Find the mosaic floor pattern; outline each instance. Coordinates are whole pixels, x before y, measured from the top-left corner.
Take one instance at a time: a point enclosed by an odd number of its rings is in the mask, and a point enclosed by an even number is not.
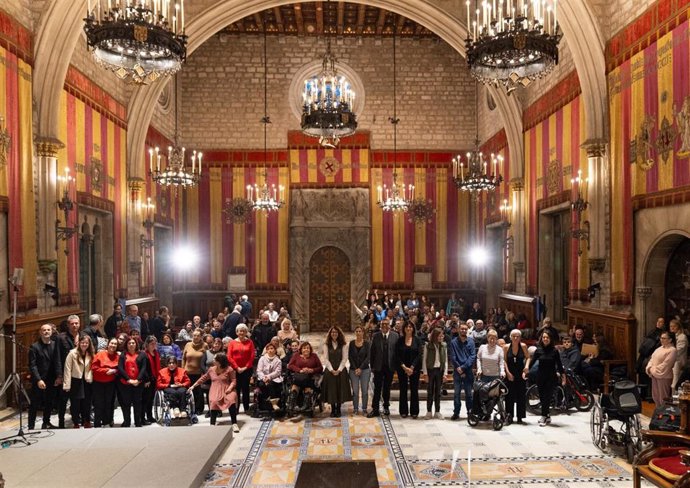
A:
[[[243,461],[217,464],[206,480],[205,487],[284,488],[293,486],[302,461],[307,459],[372,460],[376,462],[378,478],[381,487],[432,487],[502,486],[511,488],[552,487],[556,488],[629,487],[632,483],[630,466],[618,458],[605,455],[568,455],[473,458],[468,465],[467,453],[457,453],[457,457],[434,459],[405,457],[389,418],[373,419],[351,416],[340,418],[309,419],[298,423],[269,421],[262,423]]]

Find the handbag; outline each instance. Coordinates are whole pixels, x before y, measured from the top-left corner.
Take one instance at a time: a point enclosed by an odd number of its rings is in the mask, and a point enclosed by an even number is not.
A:
[[[670,404],[664,404],[656,408],[650,420],[649,429],[670,432],[676,432],[680,430],[681,414],[680,408],[678,405]]]

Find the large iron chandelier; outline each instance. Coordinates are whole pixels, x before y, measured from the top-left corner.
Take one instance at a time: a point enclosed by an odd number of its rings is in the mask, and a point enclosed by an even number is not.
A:
[[[407,212],[414,199],[414,185],[410,184],[406,189],[404,183],[400,184],[397,181],[397,126],[400,120],[397,116],[397,97],[396,58],[396,37],[394,30],[393,41],[393,117],[389,117],[389,122],[393,125],[394,147],[394,162],[392,178],[392,185],[389,189],[385,184],[377,187],[377,205],[385,212]]]
[[[186,58],[186,47],[187,39],[184,22],[184,0],[180,0],[180,4],[170,0],[87,0],[87,13],[84,28],[87,38],[87,43],[97,63],[116,74],[120,78],[138,84],[146,84],[166,75],[177,73]]]
[[[162,186],[188,187],[195,186],[199,182],[202,172],[202,152],[192,151],[190,161],[191,165],[188,166],[186,160],[186,147],[181,147],[178,143],[178,95],[177,78],[175,78],[174,84],[175,122],[175,146],[168,146],[167,166],[161,166],[162,154],[161,156],[159,146],[154,149],[149,149],[149,169],[152,180]]]
[[[319,138],[319,142],[322,146],[332,148],[337,146],[341,138],[354,134],[357,127],[356,117],[353,108],[355,94],[350,85],[343,76],[339,76],[336,67],[337,60],[331,51],[331,41],[330,36],[327,40],[327,48],[322,63],[322,70],[317,76],[305,80],[301,126],[302,131],[307,135]]]
[[[263,177],[263,185],[259,186],[258,184],[247,186],[247,199],[251,204],[253,210],[267,212],[278,211],[285,203],[285,188],[280,184],[277,188],[273,183],[269,188],[267,170],[264,164]],[[266,165],[267,159],[267,130],[268,126],[271,122],[267,112],[268,111],[267,88],[267,49],[266,24],[264,20],[263,39],[264,71],[264,115],[261,121],[264,128],[264,160]]]
[[[498,173],[498,168],[503,162],[503,156],[491,154],[490,161],[486,160],[483,153],[480,149],[480,142],[478,132],[478,103],[479,95],[477,86],[476,93],[477,106],[476,125],[476,133],[474,149],[466,154],[465,161],[460,155],[452,159],[453,169],[453,179],[458,189],[471,192],[476,198],[481,191],[491,191],[496,189],[503,180],[502,176]]]
[[[533,81],[548,74],[558,62],[558,45],[561,35],[557,18],[557,0],[486,0],[474,2],[475,7],[473,20],[470,11],[470,0],[466,0],[468,35],[466,39],[467,61],[473,76],[482,83],[505,87],[509,93],[519,86],[527,86]]]

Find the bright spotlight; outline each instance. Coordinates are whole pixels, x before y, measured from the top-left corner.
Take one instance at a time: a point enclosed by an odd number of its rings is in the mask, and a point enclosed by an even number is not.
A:
[[[184,245],[173,250],[171,258],[172,258],[172,265],[177,269],[183,271],[193,268],[198,262],[198,254],[197,250],[190,246]]]
[[[486,249],[482,247],[477,246],[470,249],[468,256],[471,264],[475,267],[482,267],[486,265],[489,261],[489,255]]]

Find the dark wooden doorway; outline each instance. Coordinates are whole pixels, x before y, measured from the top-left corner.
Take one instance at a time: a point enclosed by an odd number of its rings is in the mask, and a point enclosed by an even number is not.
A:
[[[309,304],[310,331],[326,331],[333,325],[337,325],[346,330],[350,330],[350,294],[351,280],[350,263],[348,258],[343,251],[335,247],[329,246],[318,249],[312,257],[309,266],[310,273]]]

